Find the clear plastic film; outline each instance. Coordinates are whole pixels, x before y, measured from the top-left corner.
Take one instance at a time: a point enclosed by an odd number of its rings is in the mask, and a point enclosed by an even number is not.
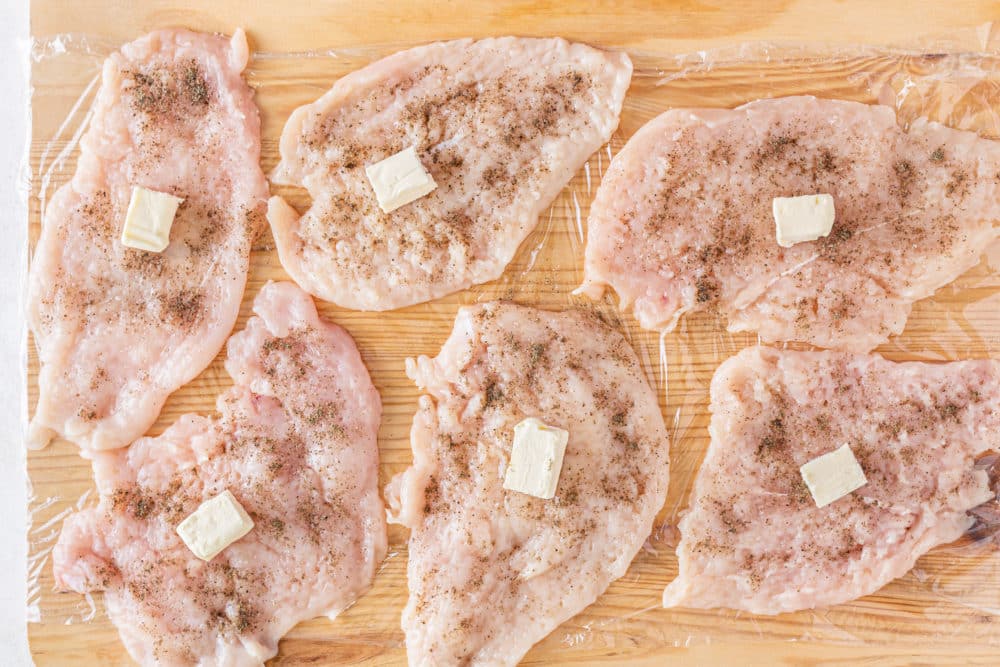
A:
[[[671,490],[651,535],[626,574],[592,605],[537,645],[527,658],[546,662],[612,655],[622,661],[667,646],[764,640],[826,641],[857,645],[878,645],[894,641],[933,642],[939,646],[1000,645],[1000,561],[993,524],[983,521],[957,543],[932,550],[910,573],[867,598],[831,608],[767,618],[723,610],[661,609],[662,588],[676,575],[677,525],[708,442],[708,385],[717,365],[757,338],[726,333],[724,323],[705,313],[683,317],[676,331],[665,335],[640,329],[630,315],[619,312],[613,293],[597,303],[571,293],[581,283],[588,208],[612,156],[641,125],[671,107],[731,107],[759,98],[806,94],[894,106],[903,125],[922,116],[1000,140],[1000,33],[987,25],[968,35],[936,39],[919,51],[752,43],[688,54],[629,52],[636,67],[619,128],[611,143],[595,153],[546,212],[501,279],[433,302],[386,313],[364,313],[319,303],[322,314],[347,328],[356,339],[383,398],[384,416],[379,438],[382,486],[410,464],[409,429],[419,393],[403,372],[405,357],[436,353],[450,331],[458,306],[501,297],[549,309],[595,308],[628,336],[658,394],[671,437]],[[68,660],[95,651],[114,665],[128,661],[98,595],[54,593],[50,553],[65,515],[95,501],[89,465],[63,440],[30,454],[29,609],[32,650]],[[34,133],[31,155],[30,239],[35,242],[46,201],[71,176],[104,58],[119,45],[95,35],[66,34],[35,42],[32,53]],[[990,357],[1000,355],[1000,248],[991,248],[980,265],[914,307],[905,332],[878,350],[891,359],[944,360]],[[406,600],[406,530],[390,525],[390,552],[369,593],[332,623],[323,618],[299,625],[281,644],[283,660],[402,662],[405,654],[399,617]],[[255,53],[245,75],[262,110],[263,166],[267,174],[277,163],[277,140],[290,111],[321,96],[338,77],[413,43],[302,53]],[[231,384],[222,366],[224,351],[197,379],[171,396],[151,433],[156,435],[186,412],[212,413],[216,396]],[[267,231],[254,247],[247,291],[237,329],[242,328],[257,290],[268,280],[286,278]],[[302,211],[309,205],[303,189],[271,187]],[[29,347],[29,408],[36,402],[37,356]]]

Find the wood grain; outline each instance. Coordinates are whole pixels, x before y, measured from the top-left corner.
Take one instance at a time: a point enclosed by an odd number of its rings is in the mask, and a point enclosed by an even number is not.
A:
[[[324,92],[336,78],[398,48],[442,38],[498,34],[559,35],[609,47],[629,49],[637,68],[619,130],[609,150],[596,154],[549,210],[500,281],[429,303],[383,314],[354,312],[321,303],[321,312],[353,333],[384,401],[385,417],[379,434],[382,484],[410,463],[408,432],[418,393],[402,371],[405,357],[435,353],[448,334],[458,305],[500,296],[555,309],[575,305],[599,308],[629,335],[659,392],[672,437],[671,490],[653,535],[628,572],[597,603],[535,647],[524,664],[784,664],[996,664],[1000,617],[983,610],[996,609],[1000,588],[998,560],[965,542],[927,554],[913,573],[869,597],[829,610],[764,618],[729,613],[658,609],[661,588],[676,574],[674,525],[707,444],[707,385],[717,364],[753,339],[721,333],[720,324],[706,317],[691,317],[670,337],[641,331],[608,300],[594,305],[568,294],[581,280],[582,222],[609,156],[643,123],[669,106],[732,106],[757,97],[804,93],[863,100],[900,100],[903,118],[925,114],[999,138],[998,114],[984,109],[1000,109],[998,60],[962,54],[1000,46],[997,29],[982,25],[1000,16],[1000,2],[919,0],[880,2],[591,2],[363,2],[285,3],[277,10],[260,3],[158,0],[141,4],[112,0],[32,0],[32,29],[34,33],[31,238],[37,238],[42,204],[75,166],[74,129],[80,126],[102,58],[121,43],[157,26],[182,24],[195,29],[227,31],[245,26],[258,53],[247,74],[263,113],[263,166],[267,172],[276,164],[276,142],[288,112]],[[93,609],[79,596],[53,593],[49,553],[65,513],[92,499],[90,469],[72,446],[59,440],[42,452],[31,452],[31,600],[39,618],[28,630],[38,665],[130,665],[96,595]],[[283,642],[275,664],[404,664],[406,658],[398,618],[405,599],[405,530],[390,529],[391,552],[369,593],[333,623],[319,619],[300,625]],[[994,356],[1000,352],[1000,253],[993,251],[984,263],[915,308],[905,334],[881,350],[895,359],[947,359]],[[159,433],[184,412],[212,413],[215,397],[230,384],[219,357],[194,381],[171,396],[151,433]],[[267,234],[256,243],[238,329],[249,315],[252,298],[266,280],[286,278]],[[898,45],[918,51],[903,57],[857,48],[817,61],[820,44]],[[708,69],[672,56],[717,47],[718,66]],[[736,49],[741,42],[786,40],[802,42],[808,49]],[[29,344],[29,397],[36,401],[37,357]],[[301,191],[274,189],[299,205],[307,203]]]

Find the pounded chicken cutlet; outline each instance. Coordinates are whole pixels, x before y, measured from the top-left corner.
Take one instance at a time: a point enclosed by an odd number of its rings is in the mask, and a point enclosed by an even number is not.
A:
[[[679,575],[666,589],[663,605],[705,608],[727,607],[764,615],[838,604],[872,593],[909,570],[932,547],[957,540],[975,521],[968,511],[994,498],[987,471],[976,466],[977,457],[1000,446],[1000,362],[990,360],[943,363],[891,362],[879,356],[829,352],[797,352],[753,346],[726,361],[717,370],[711,384],[711,443],[696,480],[690,508],[680,522]],[[799,472],[803,463],[848,444],[866,476],[867,485],[819,509]]]
[[[766,341],[802,341],[823,347],[867,351],[902,331],[913,302],[926,297],[979,262],[980,255],[995,237],[1000,213],[1000,151],[996,142],[920,119],[904,131],[889,107],[807,97],[791,97],[753,102],[736,109],[672,109],[643,126],[614,159],[598,191],[589,216],[583,292],[598,299],[608,285],[616,291],[624,307],[632,307],[642,327],[672,329],[685,312],[715,310],[727,320],[730,331],[755,331]],[[784,248],[776,243],[772,198],[823,193],[833,195],[837,217],[830,236]]]
[[[260,122],[250,89],[240,76],[249,58],[246,38],[240,30],[231,39],[177,29],[158,30],[124,46],[107,60],[73,179],[57,191],[44,211],[41,236],[31,261],[28,319],[40,356],[39,395],[28,444],[41,448],[56,434],[77,443],[85,452],[125,446],[144,434],[157,417],[168,395],[200,373],[215,357],[235,323],[246,280],[251,243],[262,223],[268,187],[259,165]],[[161,254],[127,247],[120,242],[133,185],[184,198],[172,226],[169,245]]]
[[[376,441],[382,405],[352,338],[342,328],[319,319],[311,299],[291,283],[269,283],[256,298],[253,316],[244,330],[229,339],[226,366],[235,386],[218,398],[219,418],[185,415],[159,437],[141,439],[126,450],[94,454],[94,471],[100,496],[97,506],[68,517],[53,553],[56,584],[60,589],[81,592],[103,590],[107,611],[130,655],[142,665],[259,665],[277,653],[278,640],[298,622],[321,615],[333,618],[366,591],[386,550],[385,511],[378,493],[378,451]],[[255,528],[207,563],[196,558],[176,534],[176,527],[204,501],[228,489],[251,516]]]
[[[595,316],[576,312],[556,313],[496,302],[460,309],[453,332],[435,359],[424,357],[407,361],[407,373],[426,392],[412,426],[413,467],[392,481],[386,495],[395,520],[411,528],[408,571],[409,599],[402,619],[410,665],[515,665],[532,645],[594,601],[612,581],[622,576],[651,530],[654,517],[664,501],[668,480],[668,439],[656,397],[627,341]],[[555,495],[550,501],[503,488],[505,471],[510,462],[514,426],[529,416],[570,432]]]
[[[273,175],[274,181],[306,186],[312,198],[312,207],[300,217],[282,198],[272,198],[268,215],[283,267],[306,291],[342,306],[365,310],[388,310],[433,299],[498,277],[544,211],[590,155],[608,140],[616,127],[633,68],[625,53],[610,53],[560,39],[506,38],[440,42],[397,53],[340,79],[324,97],[295,111],[286,123],[280,143],[281,161]],[[380,210],[364,168],[414,145],[420,160],[438,186],[432,193],[388,214]]]

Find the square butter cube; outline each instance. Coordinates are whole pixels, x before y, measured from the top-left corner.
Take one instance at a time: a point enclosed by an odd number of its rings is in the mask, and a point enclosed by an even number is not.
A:
[[[811,241],[830,234],[835,218],[834,198],[828,194],[812,194],[793,197],[775,197],[772,202],[772,210],[776,226],[776,235],[778,244],[786,248],[800,242]]]
[[[202,503],[197,510],[180,523],[176,529],[178,534],[194,555],[208,562],[224,549],[250,532],[254,525],[250,517],[228,489],[218,495]]]
[[[863,471],[848,445],[844,444],[840,448],[816,458],[801,466],[800,472],[813,497],[817,507],[822,508],[868,483]]]
[[[569,434],[565,430],[548,426],[536,418],[527,418],[516,425],[510,459],[506,472],[503,485],[505,489],[520,492],[544,499],[550,499],[554,497],[560,474]]]
[[[375,164],[366,167],[366,174],[373,188],[380,208],[387,214],[428,194],[438,186],[424,168],[417,155],[415,147],[410,147]]]
[[[122,244],[129,247],[154,252],[161,252],[168,246],[171,227],[178,207],[184,200],[169,194],[151,190],[134,185],[127,213],[121,239]]]

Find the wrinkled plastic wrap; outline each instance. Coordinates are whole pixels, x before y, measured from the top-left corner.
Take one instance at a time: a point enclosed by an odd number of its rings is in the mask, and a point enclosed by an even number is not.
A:
[[[592,606],[547,637],[529,656],[544,661],[613,654],[623,660],[656,647],[773,639],[877,644],[890,642],[933,643],[939,646],[1000,645],[1000,560],[993,526],[981,523],[955,544],[933,550],[907,575],[867,598],[828,609],[765,618],[737,612],[659,608],[663,588],[676,574],[677,525],[708,442],[708,385],[717,364],[756,340],[752,335],[732,335],[710,314],[683,317],[676,332],[662,335],[639,329],[629,314],[619,313],[613,294],[598,304],[570,293],[580,284],[588,207],[612,156],[642,124],[671,107],[732,107],[754,99],[802,93],[893,105],[904,125],[921,115],[995,139],[1000,136],[1000,41],[987,25],[978,32],[980,53],[953,53],[956,44],[940,39],[924,53],[898,52],[867,47],[834,49],[770,44],[749,44],[683,55],[631,51],[636,70],[616,137],[590,159],[546,213],[500,280],[434,302],[387,313],[358,313],[321,303],[321,313],[346,327],[356,338],[386,405],[380,440],[382,485],[411,462],[408,433],[418,393],[403,371],[406,356],[434,355],[449,333],[458,305],[500,297],[548,308],[596,308],[629,337],[658,393],[671,437],[671,488],[654,530],[629,571]],[[98,652],[117,665],[125,656],[98,596],[54,593],[50,554],[65,515],[95,501],[89,467],[70,444],[58,440],[43,451],[30,453],[31,500],[29,610],[33,647],[53,648],[56,642]],[[104,57],[119,45],[93,35],[67,34],[34,43],[33,64],[35,138],[32,150],[31,239],[37,239],[40,216],[49,198],[71,175]],[[914,307],[905,333],[878,350],[893,359],[942,360],[994,357],[1000,354],[1000,249],[992,248],[979,266]],[[393,525],[390,529],[390,553],[370,592],[332,624],[323,619],[300,625],[281,646],[287,659],[403,659],[399,614],[406,600],[406,530]],[[277,161],[277,139],[290,110],[318,98],[336,78],[409,44],[305,53],[255,53],[246,75],[263,110],[263,167],[268,173]],[[230,384],[222,366],[223,353],[200,377],[172,397],[151,433],[157,434],[184,412],[211,413],[216,396]],[[284,277],[268,232],[254,246],[249,283],[238,328],[242,328],[257,290],[266,280]],[[303,190],[273,187],[303,211],[308,201]],[[29,403],[35,405],[37,357],[30,349]]]

